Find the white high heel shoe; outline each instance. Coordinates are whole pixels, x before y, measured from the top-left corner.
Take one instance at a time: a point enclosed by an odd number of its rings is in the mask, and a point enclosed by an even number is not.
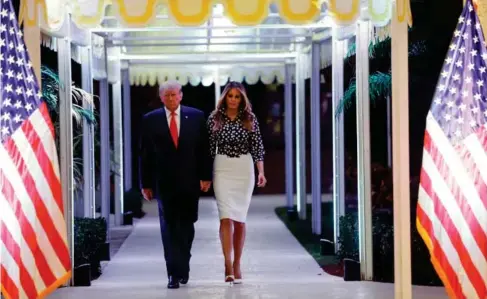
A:
[[[228,282],[230,286],[233,286],[234,282],[235,284],[235,279],[234,275],[228,275],[225,277],[225,281],[227,284]]]

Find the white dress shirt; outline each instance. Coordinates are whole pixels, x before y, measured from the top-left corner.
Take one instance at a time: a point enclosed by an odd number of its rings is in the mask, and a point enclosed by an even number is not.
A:
[[[178,106],[178,107],[175,111],[175,117],[178,134],[179,137],[180,127],[180,106]],[[169,130],[170,128],[171,120],[172,116],[171,115],[171,111],[169,111],[165,106],[164,108],[166,112],[166,113],[168,124]]]

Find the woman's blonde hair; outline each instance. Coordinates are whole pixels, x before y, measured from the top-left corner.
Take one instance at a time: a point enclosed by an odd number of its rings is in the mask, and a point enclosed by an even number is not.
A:
[[[254,114],[252,113],[252,109],[251,104],[246,93],[245,87],[240,82],[230,81],[225,87],[217,104],[215,109],[212,114],[214,119],[214,123],[213,130],[216,131],[220,128],[223,121],[224,114],[227,107],[226,99],[229,92],[233,89],[238,90],[241,96],[241,100],[239,106],[239,116],[241,121],[243,125],[247,130],[252,131],[253,127]]]

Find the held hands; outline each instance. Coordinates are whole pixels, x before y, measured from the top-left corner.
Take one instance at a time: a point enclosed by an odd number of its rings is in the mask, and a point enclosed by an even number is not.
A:
[[[145,200],[150,201],[153,199],[153,194],[152,189],[142,189],[142,194]]]
[[[211,185],[211,181],[200,181],[200,187],[201,191],[206,192],[208,191]]]
[[[260,187],[265,187],[265,186],[267,182],[266,178],[264,174],[265,173],[259,173],[258,175],[257,186]]]

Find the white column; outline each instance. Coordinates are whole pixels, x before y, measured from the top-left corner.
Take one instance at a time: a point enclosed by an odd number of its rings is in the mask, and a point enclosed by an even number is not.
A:
[[[124,202],[123,193],[124,193],[123,186],[123,164],[122,160],[123,154],[123,141],[122,118],[122,106],[121,83],[122,82],[118,81],[112,84],[112,99],[113,131],[113,135],[114,143],[113,141],[114,164],[112,168],[114,171],[114,207],[115,213],[114,217],[116,226],[119,226],[123,224]]]
[[[320,69],[321,65],[320,61],[321,55],[320,51],[321,45],[316,42],[312,44],[311,53],[311,103],[310,107],[311,123],[311,172],[312,179],[311,183],[312,203],[312,232],[317,235],[321,235],[322,226],[321,223],[321,199],[322,195],[321,188],[322,183],[321,178],[321,124],[320,120],[321,116],[321,101],[320,86],[321,80]]]
[[[302,58],[303,54],[299,54],[296,60],[296,67],[295,69],[296,73],[295,77],[296,85],[296,117],[295,115],[296,123],[296,185],[297,207],[298,217],[303,220],[306,219],[307,214],[306,209],[307,198],[306,185],[306,154],[305,127],[306,123],[305,114],[305,82],[303,68],[306,60]]]
[[[339,247],[338,240],[340,235],[339,226],[339,221],[340,217],[345,215],[345,149],[344,126],[344,110],[337,116],[337,108],[344,94],[344,59],[347,49],[346,41],[338,40],[336,29],[333,29],[332,38],[332,115],[333,119],[332,123],[333,161],[333,203],[334,217],[333,221],[334,225],[334,237],[335,251],[337,252]]]
[[[101,206],[101,216],[107,220],[107,239],[110,240],[110,227],[111,223],[110,218],[110,198],[111,194],[110,181],[110,177],[111,173],[110,168],[111,163],[110,158],[110,119],[109,88],[108,79],[104,79],[99,82],[100,97],[99,95],[100,106],[99,110],[100,116],[100,160],[101,168],[100,172]]]
[[[132,187],[132,154],[131,121],[131,100],[130,85],[129,70],[125,69],[120,72],[122,72],[123,104],[123,142],[124,148],[123,152],[124,160],[124,190],[129,191]]]
[[[294,183],[293,150],[293,117],[292,74],[292,64],[286,64],[285,67],[284,104],[285,105],[284,109],[285,117],[284,115],[285,145],[285,155],[286,197],[286,201],[288,213],[294,213]]]
[[[392,46],[391,50],[392,74],[392,99],[393,173],[393,182],[394,188],[393,192],[394,230],[394,277],[395,299],[412,299],[411,267],[410,214],[410,194],[409,183],[410,179],[409,170],[409,111],[408,56],[408,35],[407,20],[399,22],[396,13],[396,8],[394,3],[393,10],[393,15],[391,28]]]
[[[220,82],[219,71],[218,67],[216,67],[214,75],[215,96],[215,108],[221,96],[221,89]]]
[[[73,200],[74,196],[73,189],[73,138],[72,115],[72,93],[71,88],[72,84],[71,73],[71,44],[69,38],[58,39],[57,48],[58,46],[58,70],[61,83],[59,89],[59,93],[60,141],[60,171],[64,212],[67,228],[67,238],[71,261],[71,268],[74,264],[74,244],[73,227],[74,223],[73,212]],[[66,284],[71,286],[74,279],[74,272],[72,272],[72,276],[70,282]],[[69,23],[69,17],[65,20]]]
[[[373,253],[372,230],[371,179],[370,134],[370,110],[369,87],[369,57],[368,49],[370,42],[370,36],[371,24],[367,21],[357,21],[356,46],[356,78],[357,86],[356,90],[357,112],[357,137],[358,193],[358,213],[359,235],[359,250],[361,274],[362,280],[373,280]]]
[[[84,212],[84,217],[94,218],[96,213],[95,192],[95,170],[94,135],[94,125],[85,118],[83,118],[83,190]],[[80,47],[81,55],[82,78],[81,81],[82,89],[86,92],[91,95],[93,94],[93,82],[91,61],[92,55],[90,46]],[[83,108],[92,112],[93,112],[93,104],[83,100]]]

